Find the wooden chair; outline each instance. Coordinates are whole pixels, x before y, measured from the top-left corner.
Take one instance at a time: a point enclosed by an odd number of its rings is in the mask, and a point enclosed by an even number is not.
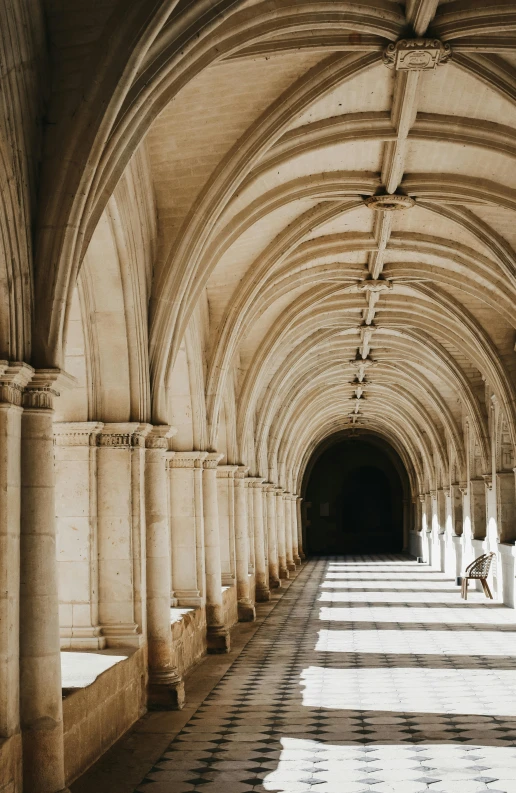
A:
[[[491,565],[495,554],[493,552],[482,555],[476,559],[468,566],[462,579],[461,597],[467,600],[468,585],[469,580],[480,580],[484,592],[487,598],[493,599],[487,580]]]

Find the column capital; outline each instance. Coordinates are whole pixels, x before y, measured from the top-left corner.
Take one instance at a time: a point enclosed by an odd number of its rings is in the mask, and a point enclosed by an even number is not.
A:
[[[283,488],[281,486],[277,486],[275,489],[275,492],[277,496],[282,497],[284,492]]]
[[[272,483],[266,482],[263,485],[263,490],[268,493],[268,492],[275,493],[276,489],[276,485]]]
[[[491,474],[487,474],[482,476],[482,478],[487,489],[491,492],[493,485],[492,475]]]
[[[53,426],[54,432],[54,439],[57,446],[97,446],[97,437],[104,426],[102,422],[55,422]]]
[[[22,403],[24,408],[29,409],[41,409],[52,410],[54,397],[58,397],[62,391],[75,387],[78,384],[76,378],[60,369],[38,369],[33,371],[32,377],[25,387],[23,393]]]
[[[463,495],[467,495],[468,489],[468,482],[461,482],[457,484],[458,489],[460,490]]]
[[[208,452],[203,462],[203,466],[205,470],[213,470],[217,468],[220,461],[224,456],[224,454],[215,452]]]
[[[284,490],[283,492],[283,496],[284,500],[290,500],[292,495],[290,492]]]
[[[145,448],[145,439],[152,429],[152,425],[144,423],[132,422],[125,422],[123,423],[105,423],[99,433],[97,442],[99,447],[122,448]]]
[[[421,493],[419,493],[417,497],[421,503],[424,503],[426,499],[426,495]]]
[[[218,465],[216,471],[217,469],[217,478],[234,478],[238,469],[238,465],[221,465],[223,466]]]
[[[23,362],[17,362],[11,363],[7,361],[0,361],[0,403],[6,403],[18,406],[22,405],[23,390],[30,381],[34,373],[34,368]]]
[[[246,481],[249,487],[261,487],[261,486],[264,482],[265,481],[263,477],[247,477]]]
[[[235,473],[235,479],[242,480],[246,479],[249,470],[249,466],[246,466],[240,465],[236,467],[237,469]]]
[[[145,436],[145,447],[149,449],[157,449],[168,450],[168,439],[177,434],[177,429],[170,425],[151,425],[151,429]]]
[[[168,465],[169,468],[195,468],[199,469],[203,467],[203,462],[207,456],[208,452],[192,451],[183,452],[181,451],[171,451],[167,453]]]

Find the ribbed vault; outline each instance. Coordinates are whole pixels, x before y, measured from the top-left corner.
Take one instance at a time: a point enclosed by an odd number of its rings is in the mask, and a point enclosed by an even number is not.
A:
[[[38,352],[43,364],[62,364],[76,273],[80,284],[94,283],[96,240],[107,212],[117,250],[128,251],[119,229],[136,222],[121,192],[121,175],[132,171],[140,218],[155,215],[152,273],[139,277],[150,311],[148,327],[127,340],[132,419],[178,425],[177,448],[206,447],[225,453],[228,462],[248,465],[253,472],[297,494],[313,449],[332,433],[358,429],[379,434],[395,447],[408,472],[413,496],[491,473],[491,443],[516,445],[514,374],[516,192],[513,188],[516,150],[516,3],[366,0],[336,3],[284,1],[138,4],[120,20],[107,15],[89,60],[109,73],[111,83],[86,95],[72,119],[51,133],[73,165],[61,175],[61,191],[53,191],[52,157],[47,157],[37,254],[45,265],[36,276]],[[381,202],[394,194],[398,212]],[[133,351],[144,343],[145,356]]]

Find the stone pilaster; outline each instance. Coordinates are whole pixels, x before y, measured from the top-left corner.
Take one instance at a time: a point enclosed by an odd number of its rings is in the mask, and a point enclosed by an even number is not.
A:
[[[21,446],[21,534],[20,557],[20,702],[23,757],[23,785],[25,793],[54,793],[65,789],[62,700],[56,547],[53,415],[53,401],[61,388],[73,385],[75,380],[59,370],[38,370],[23,392],[23,406]]]
[[[243,622],[254,621],[256,617],[255,607],[250,597],[249,574],[249,548],[247,499],[245,483],[249,468],[245,466],[238,466],[234,476],[234,501],[235,535],[236,576],[238,611],[239,621]]]
[[[148,663],[149,669],[148,695],[150,707],[164,709],[181,709],[184,704],[184,683],[178,672],[172,641],[170,614],[171,588],[171,555],[168,504],[166,460],[169,439],[175,432],[174,428],[164,425],[153,427],[145,439],[146,450],[145,469],[146,555]]]
[[[0,742],[4,745],[5,753],[11,760],[15,790],[21,790],[22,768],[21,756],[19,671],[20,659],[19,645],[20,541],[21,477],[21,448],[22,402],[23,389],[33,376],[33,369],[26,364],[1,361],[0,366]]]
[[[306,559],[306,555],[304,551],[303,536],[303,518],[302,505],[303,499],[301,496],[297,496],[296,501],[297,520],[298,534],[298,551],[301,561],[303,561]]]
[[[256,597],[256,602],[267,602],[270,598],[270,592],[268,580],[268,572],[265,559],[265,537],[263,513],[263,497],[262,492],[263,478],[257,477],[251,477],[249,481],[253,498],[253,517],[254,539],[255,563]]]
[[[204,524],[202,498],[202,466],[208,452],[189,451],[169,453],[168,465],[169,499],[172,567],[172,584],[173,600],[177,605],[187,607],[200,607],[203,603],[204,577]]]
[[[61,647],[69,649],[102,649],[107,644],[99,623],[99,600],[97,493],[97,438],[103,427],[102,422],[54,422],[56,493],[57,561],[58,568]]]
[[[235,526],[234,503],[234,478],[239,466],[233,465],[219,465],[216,470],[217,478],[219,514],[219,523],[221,558],[222,586],[234,586],[236,582],[235,559]]]
[[[280,584],[278,551],[276,517],[276,486],[273,484],[265,484],[264,489],[266,494],[267,504],[267,518],[268,548],[269,552],[268,556],[269,584],[269,588],[278,588]]]
[[[483,478],[472,478],[469,483],[470,516],[471,524],[471,530],[472,538],[483,541],[486,537],[486,486]]]
[[[217,487],[216,469],[223,455],[215,453],[209,453],[203,463],[203,489],[206,583],[206,606],[208,651],[214,653],[229,652],[230,646],[230,636],[224,620],[222,596],[222,582]]]
[[[108,646],[142,646],[146,632],[146,616],[144,584],[145,576],[145,523],[143,514],[145,474],[145,439],[152,429],[151,425],[132,422],[122,423],[105,423],[98,437],[98,522],[99,574],[99,620]]]
[[[294,564],[297,566],[301,566],[301,559],[299,554],[298,537],[299,533],[298,524],[298,513],[297,506],[298,496],[295,494],[291,494],[291,505],[290,510],[292,527],[291,525],[292,541],[292,552]]]
[[[287,569],[292,572],[295,572],[296,566],[293,555],[292,519],[292,502],[291,498],[292,494],[288,492],[284,492],[283,496],[284,506],[285,539],[286,551]]]
[[[279,487],[275,489],[276,505],[276,518],[278,545],[278,552],[279,574],[280,579],[289,579],[289,572],[287,566],[285,532],[285,516],[284,501],[283,497],[284,493],[283,488]]]

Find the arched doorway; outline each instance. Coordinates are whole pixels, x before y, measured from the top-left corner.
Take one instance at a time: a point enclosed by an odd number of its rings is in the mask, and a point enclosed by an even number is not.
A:
[[[403,548],[404,502],[408,493],[408,481],[402,462],[393,448],[384,441],[372,435],[344,437],[340,435],[332,442],[328,441],[314,453],[305,478],[305,502],[306,506],[305,527],[307,552],[313,555],[330,554],[400,552]]]

